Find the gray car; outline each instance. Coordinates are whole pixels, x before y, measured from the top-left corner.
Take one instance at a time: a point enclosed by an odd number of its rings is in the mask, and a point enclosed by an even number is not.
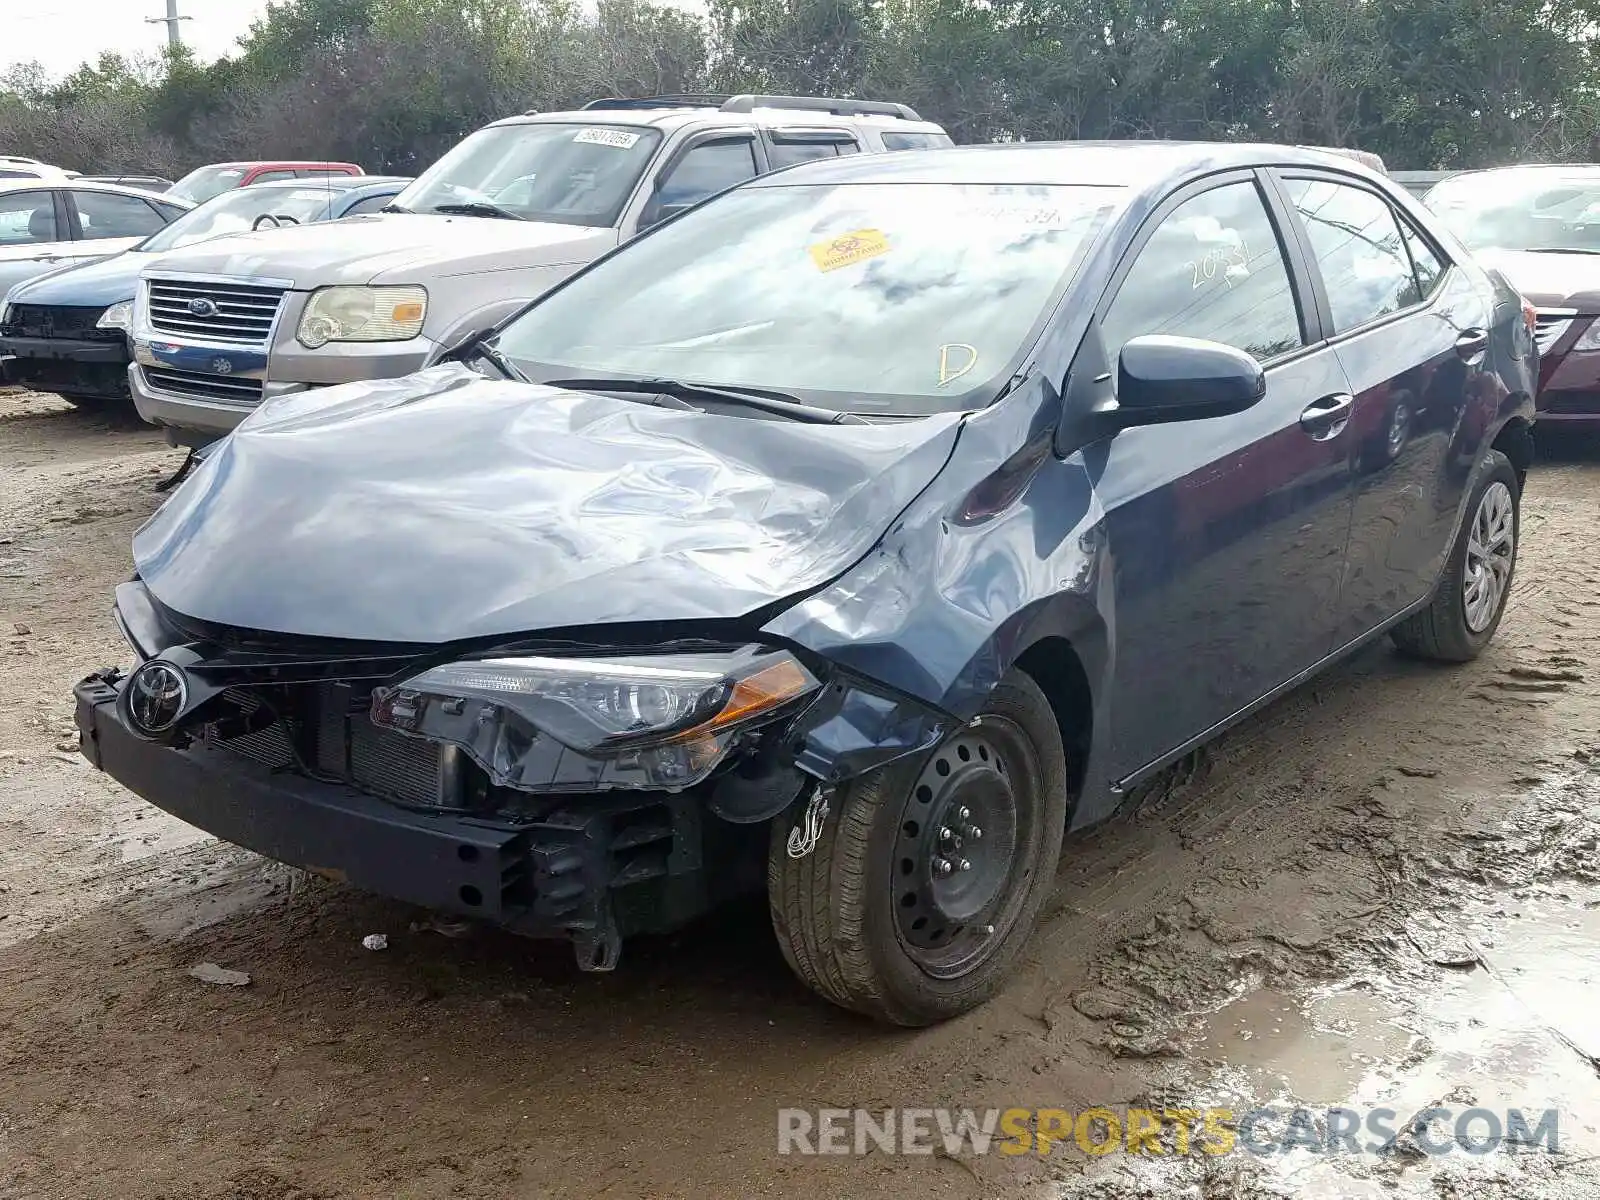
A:
[[[118,185],[79,182],[63,176],[59,179],[0,179],[0,300],[18,282],[58,269],[120,254],[194,207],[189,203]]]
[[[746,95],[598,101],[581,111],[522,115],[487,126],[447,153],[380,214],[329,224],[218,239],[166,257],[147,268],[133,318],[135,362],[129,376],[135,403],[143,419],[166,428],[174,444],[203,444],[227,433],[261,400],[313,387],[407,375],[472,333],[481,332],[632,236],[746,179],[808,160],[951,144],[943,130],[903,105],[885,102]]]

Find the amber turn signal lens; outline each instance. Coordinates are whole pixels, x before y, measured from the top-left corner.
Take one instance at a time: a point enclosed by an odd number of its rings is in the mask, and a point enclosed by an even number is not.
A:
[[[796,661],[785,659],[736,682],[723,706],[712,718],[675,737],[671,741],[694,741],[761,714],[806,693],[814,684],[806,672]]]
[[[393,321],[400,324],[407,324],[415,322],[421,319],[423,315],[423,306],[420,302],[408,301],[393,306],[391,316]]]

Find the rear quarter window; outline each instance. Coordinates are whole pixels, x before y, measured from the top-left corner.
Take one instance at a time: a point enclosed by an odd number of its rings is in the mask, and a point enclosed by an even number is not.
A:
[[[929,149],[950,147],[954,145],[953,141],[947,134],[927,132],[884,132],[882,138],[885,149],[891,151]]]

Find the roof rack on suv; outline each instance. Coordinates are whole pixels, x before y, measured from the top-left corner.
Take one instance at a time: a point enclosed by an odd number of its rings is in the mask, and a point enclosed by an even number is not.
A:
[[[887,116],[914,121],[921,121],[920,115],[907,105],[895,102],[859,100],[838,98],[743,94],[729,98],[721,107],[721,111],[733,113],[746,113],[758,108],[773,108],[823,112],[843,116]]]
[[[726,95],[691,93],[687,94],[670,94],[639,98],[614,97],[595,100],[585,105],[583,110],[650,109],[660,108],[693,107],[721,108],[731,97]]]
[[[758,108],[769,108],[821,112],[842,116],[885,116],[914,121],[922,119],[916,111],[903,103],[839,98],[744,94],[736,95],[679,94],[640,98],[607,98],[593,101],[584,106],[585,110],[612,110],[693,107],[713,108],[727,113],[749,113]]]

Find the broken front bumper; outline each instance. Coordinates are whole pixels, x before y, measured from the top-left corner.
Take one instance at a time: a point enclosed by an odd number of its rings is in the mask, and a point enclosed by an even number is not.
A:
[[[11,384],[42,392],[121,399],[129,398],[127,367],[129,360],[126,344],[119,333],[115,341],[104,339],[29,338],[15,337],[0,338],[0,384]]]
[[[648,794],[616,800],[585,796],[535,822],[515,822],[451,812],[402,807],[350,787],[271,769],[196,739],[181,749],[143,739],[128,728],[117,703],[117,680],[95,674],[74,687],[81,750],[87,759],[142,798],[194,826],[273,859],[409,903],[499,924],[520,933],[572,939],[581,967],[604,970],[616,964],[622,935],[677,929],[722,896],[759,887],[759,877],[743,881],[721,871],[713,897],[703,866],[706,847],[699,803],[687,796]],[[734,827],[711,823],[721,834],[737,833]]]

